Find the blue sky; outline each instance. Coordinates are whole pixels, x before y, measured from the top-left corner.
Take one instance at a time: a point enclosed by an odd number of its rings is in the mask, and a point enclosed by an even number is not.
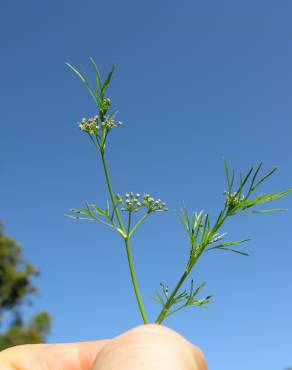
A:
[[[76,123],[81,117],[95,115],[95,107],[80,82],[66,66],[65,62],[83,66],[90,72],[89,56],[94,57],[104,75],[115,62],[117,69],[108,94],[125,125],[113,132],[108,149],[108,160],[115,191],[123,193],[129,191],[147,192],[163,199],[171,211],[151,217],[133,240],[133,253],[144,302],[153,321],[159,309],[149,298],[161,281],[173,286],[182,272],[188,253],[187,239],[174,214],[184,200],[189,209],[209,211],[214,216],[223,204],[222,192],[226,189],[223,165],[223,157],[238,171],[244,171],[263,160],[266,171],[276,166],[280,169],[261,190],[268,192],[284,190],[292,185],[291,158],[292,80],[291,21],[292,1],[248,0],[244,2],[229,0],[203,2],[186,0],[175,1],[55,1],[45,2],[32,0],[24,2],[4,2],[0,16],[1,57],[0,62],[1,100],[1,216],[7,232],[23,245],[25,256],[41,270],[41,276],[35,281],[40,291],[32,307],[24,308],[27,317],[39,310],[49,310],[54,320],[49,342],[91,340],[113,336],[141,323],[129,278],[123,246],[118,237],[98,224],[77,222],[64,217],[70,207],[82,207],[86,200],[103,204],[107,196],[100,163],[94,149],[77,128]],[[284,213],[235,217],[226,224],[229,240],[253,238],[245,248],[252,254],[248,258],[221,252],[205,255],[192,275],[196,282],[207,281],[205,292],[215,294],[215,301],[208,309],[190,308],[164,322],[202,347],[208,357],[210,370],[276,370],[291,365],[292,301],[291,281],[292,229],[291,211]],[[274,206],[292,208],[292,197],[288,197]]]

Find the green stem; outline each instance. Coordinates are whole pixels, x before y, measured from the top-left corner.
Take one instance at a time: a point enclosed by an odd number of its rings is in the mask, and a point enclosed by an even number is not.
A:
[[[126,248],[128,263],[130,271],[132,282],[136,297],[139,308],[143,319],[144,324],[148,324],[148,321],[139,290],[134,268],[131,252],[129,238],[130,225],[131,221],[131,217],[129,214],[127,237],[124,237]],[[105,158],[104,151],[101,150],[100,153],[101,153],[102,161],[106,179],[107,184],[111,199],[120,228],[126,233],[125,227],[124,226],[118,209],[116,206],[116,202],[111,183]]]
[[[217,231],[222,225],[226,219],[227,216],[223,213],[223,214],[222,218],[218,219],[217,223],[208,236],[208,238],[204,246],[203,246],[198,254],[195,258],[189,261],[185,271],[177,284],[171,294],[165,305],[162,309],[155,322],[157,324],[161,324],[167,315],[169,309],[176,294],[180,288],[198,260],[201,255],[204,251],[206,246],[207,246],[210,239]]]
[[[189,271],[185,270],[179,281],[173,290],[170,296],[165,305],[162,309],[155,322],[157,324],[161,324],[167,315],[167,313],[176,294],[187,277],[189,273]]]
[[[144,324],[147,324],[148,322],[147,316],[144,308],[139,290],[137,281],[134,268],[131,252],[129,240],[128,236],[125,240],[127,254],[128,262],[129,267],[132,281],[136,297],[140,312],[144,322]]]
[[[131,225],[132,215],[132,211],[130,210],[129,209],[128,216],[128,220],[127,233],[127,237],[128,239],[130,235]]]
[[[107,184],[111,199],[115,214],[117,218],[120,227],[124,232],[125,230],[120,214],[118,209],[116,205],[116,202],[110,179],[109,175],[106,161],[105,157],[104,152],[101,151],[101,153],[102,161],[106,179]]]
[[[130,232],[129,235],[129,237],[134,233],[137,228],[141,225],[144,220],[148,217],[149,213],[148,212],[144,214],[136,224]]]

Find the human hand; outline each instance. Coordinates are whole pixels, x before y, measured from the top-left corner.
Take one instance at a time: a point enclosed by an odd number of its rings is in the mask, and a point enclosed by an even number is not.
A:
[[[43,344],[16,346],[1,352],[0,355],[0,370],[118,370],[207,370],[206,362],[201,351],[173,330],[161,326],[149,324],[137,327],[111,340],[101,340],[94,342],[63,344]]]

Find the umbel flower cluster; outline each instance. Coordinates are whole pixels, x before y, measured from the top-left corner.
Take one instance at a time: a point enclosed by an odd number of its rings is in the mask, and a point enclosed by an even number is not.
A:
[[[226,195],[225,203],[229,208],[233,208],[239,205],[241,201],[243,201],[245,198],[244,194],[240,194],[237,192],[233,192],[233,193],[226,191],[222,194]]]
[[[152,197],[151,198],[149,194],[144,194],[142,198],[141,198],[139,193],[133,194],[135,193],[131,192],[125,194],[124,199],[118,194],[116,195],[116,199],[119,204],[123,206],[122,211],[138,212],[140,208],[145,207],[146,207],[148,213],[159,211],[166,211],[168,210],[165,203],[158,199],[157,200]]]
[[[122,122],[118,121],[116,121],[113,119],[106,116],[104,120],[103,121],[99,123],[99,117],[100,116],[96,115],[94,117],[86,119],[87,118],[82,118],[81,122],[78,123],[78,125],[81,130],[86,132],[90,134],[91,135],[97,135],[100,129],[106,129],[104,130],[109,131],[112,129],[122,125]]]

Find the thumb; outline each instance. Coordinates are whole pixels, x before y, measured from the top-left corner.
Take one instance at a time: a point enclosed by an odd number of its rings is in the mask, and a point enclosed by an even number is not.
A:
[[[158,325],[148,324],[133,329],[117,337],[106,344],[97,355],[92,370],[191,370],[207,370],[207,364],[201,351],[173,330]]]

